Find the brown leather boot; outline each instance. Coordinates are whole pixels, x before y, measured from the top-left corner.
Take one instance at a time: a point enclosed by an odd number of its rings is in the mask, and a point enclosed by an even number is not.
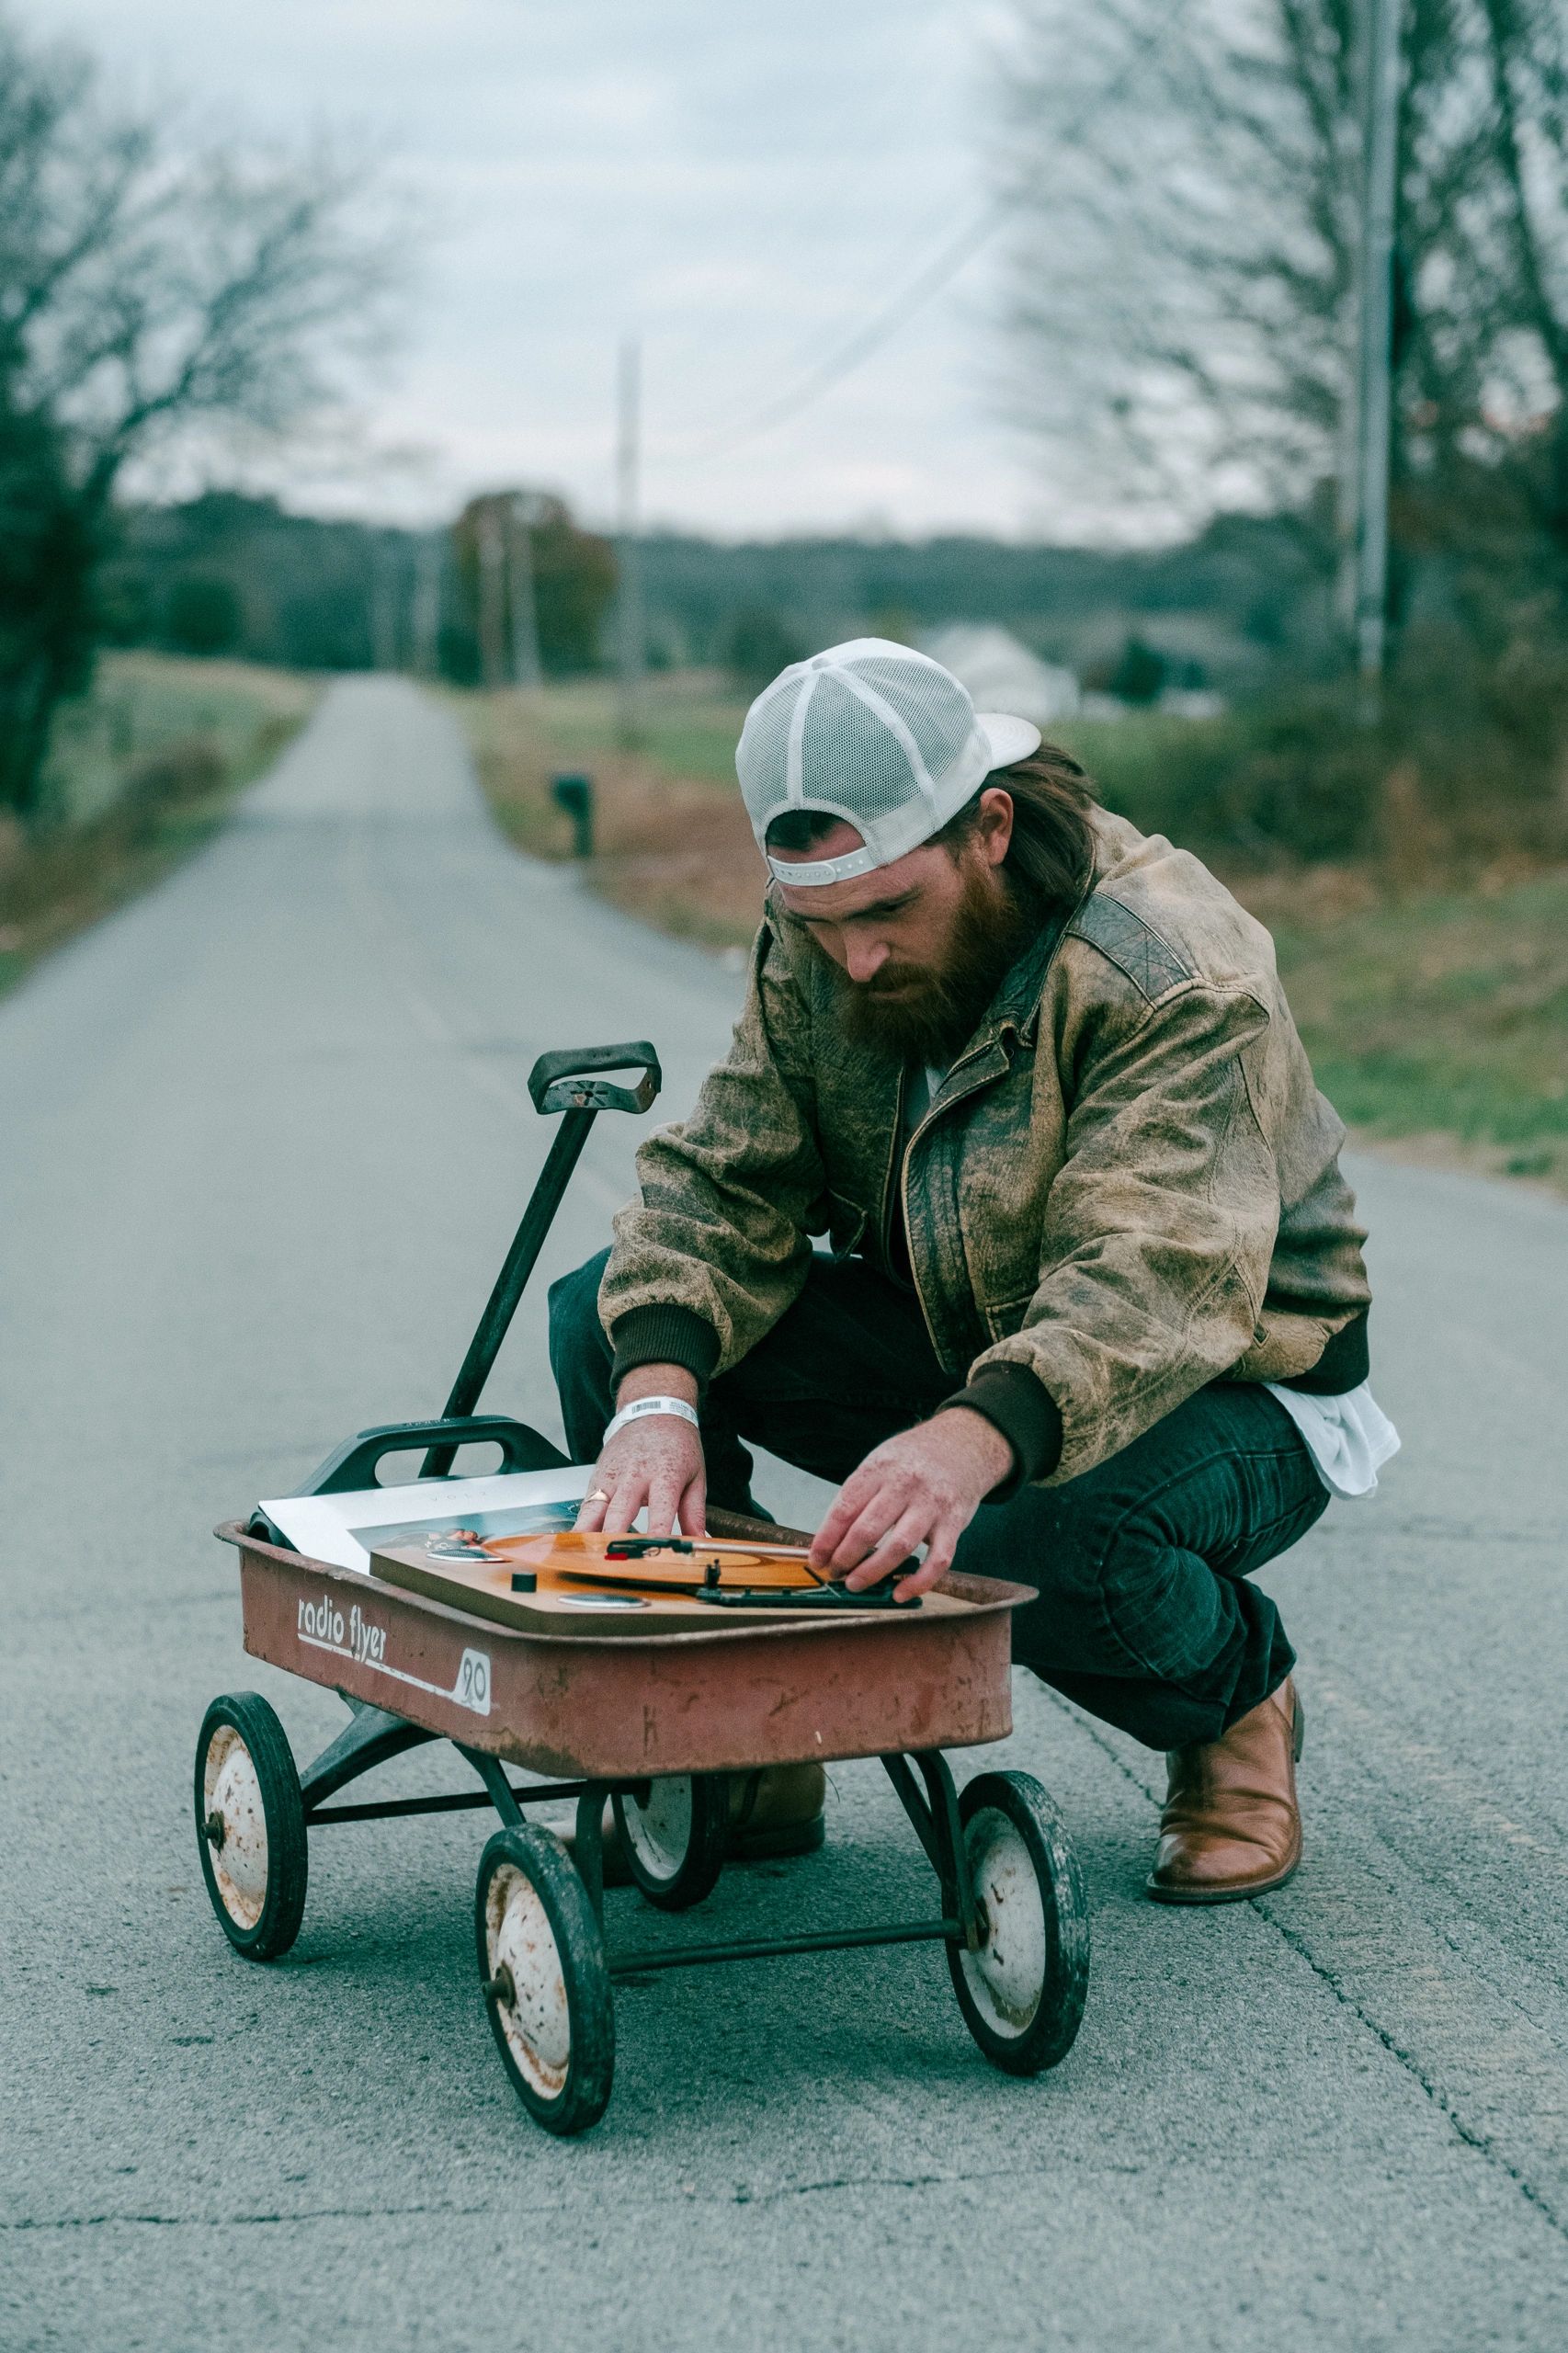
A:
[[[1155,1901],[1181,1904],[1210,1904],[1244,1899],[1278,1887],[1290,1877],[1301,1858],[1301,1830],[1293,1768],[1301,1752],[1304,1715],[1289,1679],[1215,1742],[1195,1744],[1167,1754],[1169,1782],[1155,1862],[1145,1890]]]
[[[806,1763],[768,1768],[732,1776],[729,1856],[733,1860],[756,1860],[799,1855],[822,1847],[825,1834],[825,1772],[820,1765]]]

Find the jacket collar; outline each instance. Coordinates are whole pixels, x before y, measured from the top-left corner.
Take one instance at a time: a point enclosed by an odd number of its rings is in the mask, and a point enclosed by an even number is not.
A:
[[[1009,1030],[1026,1043],[1034,1043],[1047,973],[1061,939],[1078,908],[1076,904],[1053,909],[1005,975],[980,1023],[954,1063],[964,1062],[987,1046],[1002,1045]]]

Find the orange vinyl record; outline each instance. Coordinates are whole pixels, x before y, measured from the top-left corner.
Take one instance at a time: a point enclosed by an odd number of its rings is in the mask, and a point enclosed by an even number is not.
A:
[[[785,1590],[825,1584],[828,1578],[810,1568],[804,1548],[762,1545],[722,1539],[665,1539],[569,1531],[486,1539],[486,1555],[537,1573],[541,1583],[559,1577],[653,1590],[691,1593],[715,1582],[724,1587]]]

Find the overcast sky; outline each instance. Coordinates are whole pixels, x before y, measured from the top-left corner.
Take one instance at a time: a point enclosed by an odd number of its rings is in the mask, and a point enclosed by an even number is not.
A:
[[[363,473],[292,480],[294,503],[432,517],[483,485],[521,481],[559,488],[596,519],[611,506],[614,358],[619,337],[642,335],[645,384],[645,515],[727,535],[828,527],[919,532],[951,526],[1062,538],[1082,526],[998,420],[1000,256],[988,248],[866,364],[783,426],[752,433],[747,422],[837,344],[984,204],[988,47],[1002,0],[17,0],[17,15],[32,32],[76,38],[108,60],[121,86],[184,92],[199,121],[304,135],[323,125],[376,151],[434,225],[403,346],[365,409]]]

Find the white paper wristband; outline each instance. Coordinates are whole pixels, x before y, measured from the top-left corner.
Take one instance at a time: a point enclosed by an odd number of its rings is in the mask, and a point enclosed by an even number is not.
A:
[[[669,1396],[651,1395],[637,1399],[617,1413],[606,1428],[602,1443],[607,1443],[624,1427],[632,1421],[654,1415],[673,1415],[686,1421],[695,1428],[699,1427],[699,1415],[693,1407],[684,1400]]]

